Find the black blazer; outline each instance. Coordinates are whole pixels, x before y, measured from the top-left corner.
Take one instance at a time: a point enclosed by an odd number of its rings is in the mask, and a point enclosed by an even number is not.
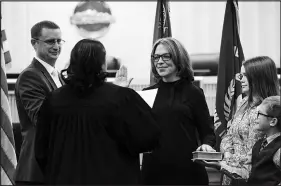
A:
[[[34,154],[35,127],[36,125],[38,112],[44,100],[46,95],[57,88],[55,83],[52,78],[43,65],[34,58],[31,64],[25,69],[21,72],[17,80],[15,87],[15,93],[18,112],[21,127],[21,131],[23,139],[19,158],[14,177],[15,181],[36,182],[42,182],[43,176],[35,159]]]
[[[214,126],[210,116],[204,93],[202,89],[196,86],[186,78],[183,78],[174,82],[163,82],[162,80],[153,86],[149,87],[143,90],[148,90],[158,88],[154,103],[152,109],[152,111],[161,129],[162,134],[160,141],[160,148],[155,149],[151,154],[144,154],[143,158],[142,173],[143,184],[150,185],[208,185],[208,176],[204,166],[192,161],[192,152],[196,150],[199,144],[197,139],[199,138],[201,143],[213,146],[215,142]],[[195,134],[197,130],[198,135]]]

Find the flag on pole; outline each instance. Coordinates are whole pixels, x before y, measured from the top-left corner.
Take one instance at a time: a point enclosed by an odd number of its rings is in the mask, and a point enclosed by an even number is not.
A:
[[[160,38],[169,37],[171,37],[172,36],[171,27],[169,11],[170,12],[169,2],[165,0],[158,0],[157,3],[155,21],[154,28],[153,43]],[[150,85],[156,84],[155,83],[155,79],[151,70],[150,77]]]
[[[1,30],[1,48],[3,51],[4,58],[6,66],[6,69],[11,67],[11,60],[12,62],[10,52],[8,47],[8,43],[5,30],[3,30],[5,29]]]
[[[219,150],[220,143],[222,138],[227,131],[227,122],[231,119],[235,112],[236,108],[237,100],[241,98],[241,86],[240,82],[235,79],[240,71],[240,70],[244,56],[242,47],[240,42],[239,33],[239,23],[238,8],[238,4],[237,0],[227,0],[224,20],[221,43],[219,62],[217,83],[216,102],[216,106],[214,115],[214,119],[215,131],[217,139],[217,144],[216,148]]]
[[[16,168],[17,162],[15,150],[15,145],[13,132],[11,112],[9,103],[8,98],[8,90],[6,74],[6,64],[10,63],[11,61],[11,57],[9,52],[6,48],[5,49],[6,45],[5,43],[7,39],[6,37],[5,30],[1,30],[1,185],[14,185],[14,183],[13,176]]]

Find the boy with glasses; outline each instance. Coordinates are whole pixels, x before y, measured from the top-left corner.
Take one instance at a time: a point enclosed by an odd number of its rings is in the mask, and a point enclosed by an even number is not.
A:
[[[264,133],[266,138],[261,139],[255,143],[252,152],[252,167],[250,175],[248,182],[249,185],[264,185],[268,186],[273,185],[281,185],[281,167],[280,163],[281,151],[281,113],[280,96],[272,96],[265,99],[264,100],[261,105],[258,106],[258,110],[257,119],[258,125],[256,125],[256,129]]]

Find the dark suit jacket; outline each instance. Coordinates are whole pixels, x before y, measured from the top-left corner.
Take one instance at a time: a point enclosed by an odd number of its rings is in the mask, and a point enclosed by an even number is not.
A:
[[[55,83],[52,78],[43,65],[34,58],[31,64],[27,68],[22,71],[17,80],[15,88],[15,93],[17,106],[21,128],[23,140],[21,148],[20,155],[16,169],[15,176],[15,181],[34,182],[42,182],[43,176],[35,159],[34,152],[35,130],[37,119],[38,112],[47,94],[57,88]]]

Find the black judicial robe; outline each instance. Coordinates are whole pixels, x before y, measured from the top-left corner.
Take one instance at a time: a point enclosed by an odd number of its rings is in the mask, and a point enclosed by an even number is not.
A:
[[[208,177],[205,167],[192,161],[192,152],[195,151],[198,146],[196,135],[196,129],[197,129],[201,143],[213,146],[215,143],[215,139],[213,123],[210,117],[203,90],[196,86],[191,82],[186,79],[181,79],[174,82],[165,82],[161,81],[157,84],[143,90],[158,88],[154,104],[152,109],[160,126],[162,133],[160,141],[160,146],[151,153],[144,153],[142,169],[142,178],[143,184],[159,184],[163,185],[166,184],[173,185],[177,184],[184,185],[193,185],[195,184],[208,185]]]
[[[70,85],[63,86],[51,93],[45,101],[40,112],[37,125],[37,131],[35,149],[35,156],[44,174],[46,184],[135,184],[139,183],[140,168],[139,153],[153,150],[154,147],[158,145],[160,130],[153,117],[151,109],[146,103],[134,90],[118,86],[108,83],[104,83],[88,96],[81,98],[77,97]]]

